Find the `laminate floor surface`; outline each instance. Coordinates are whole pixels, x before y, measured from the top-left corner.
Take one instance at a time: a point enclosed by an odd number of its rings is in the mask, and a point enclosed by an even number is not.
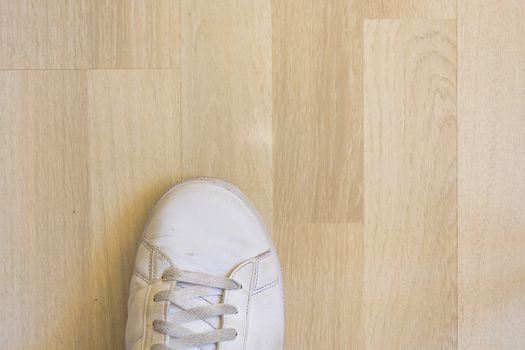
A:
[[[149,209],[173,183],[194,176],[214,176],[233,182],[253,200],[270,227],[282,261],[286,292],[287,321],[286,350],[434,350],[525,350],[525,16],[525,2],[518,0],[250,0],[55,0],[0,0],[0,350],[38,350],[42,349],[123,350],[128,288],[136,245]]]

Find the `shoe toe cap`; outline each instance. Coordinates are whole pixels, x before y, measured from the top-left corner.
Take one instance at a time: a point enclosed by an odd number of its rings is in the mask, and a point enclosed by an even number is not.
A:
[[[163,196],[155,208],[145,229],[144,238],[163,252],[171,259],[174,265],[181,269],[218,275],[227,275],[240,263],[273,248],[267,235],[265,227],[259,218],[258,214],[249,201],[233,186],[219,180],[209,179],[200,180],[191,180],[176,186]]]

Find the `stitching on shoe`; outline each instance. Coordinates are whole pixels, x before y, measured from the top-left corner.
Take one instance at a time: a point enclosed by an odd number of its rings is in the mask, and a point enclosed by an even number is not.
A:
[[[152,283],[156,283],[160,281],[163,278],[159,277],[156,277],[157,272],[156,269],[156,264],[157,266],[156,260],[157,252],[153,252],[154,256],[152,260],[153,262],[153,272]]]
[[[135,271],[134,274],[136,276],[144,281],[149,284],[151,283],[147,277],[148,276],[145,276],[139,272],[137,271]]]
[[[248,301],[246,309],[246,327],[244,340],[243,345],[243,350],[245,350],[248,337],[249,328],[250,324],[248,315],[249,313],[251,303],[252,293],[254,287],[257,282],[255,278],[255,274],[252,273],[248,296]],[[253,266],[256,270],[258,273],[258,262],[257,264]]]
[[[256,259],[258,262],[273,255],[273,252],[270,250],[269,250],[265,252],[256,257]]]
[[[153,285],[150,281],[144,302],[143,313],[143,340],[141,348],[143,350],[145,346],[147,341],[146,337],[147,333],[147,316],[148,302],[151,291]],[[149,249],[150,253],[149,260],[150,277],[151,277],[152,265],[151,267],[152,262],[153,254],[154,256],[153,250]]]
[[[155,283],[162,280],[162,271],[157,271],[156,267],[157,265],[156,258],[166,261],[166,257],[164,256],[163,255],[161,251],[157,250],[153,250],[153,260],[152,258],[153,264],[153,272],[152,283]],[[160,277],[156,277],[157,273],[161,274],[160,275]],[[167,261],[168,263],[170,262],[168,261]]]
[[[266,251],[268,252],[263,253],[257,257],[256,258],[257,265],[256,266],[255,284],[254,288],[258,288],[257,287],[259,281],[258,276],[259,278],[259,265],[261,261],[273,255],[272,251],[270,250]]]
[[[253,295],[259,294],[260,293],[264,291],[272,288],[278,285],[279,284],[279,280],[278,279],[276,280],[256,289],[253,291]]]
[[[150,265],[152,265],[151,279],[151,283],[155,283],[161,280],[161,278],[156,278],[155,275],[155,267],[154,269],[155,264],[154,262],[157,257],[167,262],[170,266],[174,266],[174,264],[172,260],[165,252],[161,250],[161,248],[157,246],[144,237],[143,239],[143,243],[146,248],[153,254]]]
[[[143,340],[141,348],[141,350],[144,350],[145,344],[146,346],[147,336],[147,310],[148,306],[147,305],[149,298],[151,292],[152,284],[149,284],[148,288],[144,302],[143,313]]]
[[[159,256],[164,260],[171,266],[173,266],[174,265],[171,258],[159,248],[156,251]]]
[[[243,345],[242,349],[245,349],[246,345],[248,332],[249,328],[249,319],[248,315],[251,302],[251,293],[254,282],[254,273],[252,272],[250,281],[250,285],[248,291],[248,298],[245,309],[245,317],[246,323],[244,335]],[[254,270],[256,268],[255,263],[252,261],[241,267],[231,275],[231,279],[235,279],[234,277],[238,275],[238,273],[242,271],[251,265]],[[227,304],[229,300],[229,295],[227,295],[224,301],[225,304]],[[219,350],[221,348],[219,344]]]
[[[139,247],[140,250],[140,246],[142,246],[146,249],[149,254],[148,261],[148,276],[145,275],[140,272],[135,268],[134,274],[141,278],[142,279],[149,284],[152,283],[153,279],[151,277],[151,267],[152,259],[151,261],[152,248],[146,244],[143,239]]]
[[[152,250],[150,250],[149,265],[149,278],[152,282],[153,278],[153,267],[154,251]]]
[[[156,257],[158,253],[156,250],[154,252],[153,250],[152,263],[152,269],[153,267],[152,276],[152,280],[157,280],[156,273],[157,275],[156,267],[157,263],[156,262]]]
[[[157,246],[144,237],[143,241],[145,245],[149,247],[149,249],[154,251],[162,258],[167,262],[168,262],[170,266],[174,266],[172,259],[163,251],[162,251],[160,247]]]

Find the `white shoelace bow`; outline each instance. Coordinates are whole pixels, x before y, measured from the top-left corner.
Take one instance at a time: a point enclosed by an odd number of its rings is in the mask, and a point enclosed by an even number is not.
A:
[[[240,284],[230,278],[210,276],[206,274],[179,270],[173,267],[165,271],[162,277],[163,281],[180,282],[191,285],[183,289],[165,290],[155,294],[154,302],[167,302],[180,308],[169,321],[159,320],[154,321],[153,326],[154,330],[170,337],[170,346],[163,344],[154,344],[150,350],[180,350],[228,341],[236,338],[237,334],[236,330],[231,328],[219,329],[204,333],[195,333],[180,324],[199,320],[203,321],[212,317],[218,317],[230,314],[236,314],[237,310],[234,306],[220,303],[197,307],[192,307],[194,299],[216,295],[216,290],[235,290],[243,288]]]

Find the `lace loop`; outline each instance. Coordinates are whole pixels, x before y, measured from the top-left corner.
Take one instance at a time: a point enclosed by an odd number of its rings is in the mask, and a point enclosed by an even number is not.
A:
[[[160,291],[152,298],[156,302],[167,302],[171,305],[177,306],[180,310],[171,317],[170,321],[157,320],[152,323],[154,331],[170,336],[169,346],[165,344],[154,344],[150,350],[179,350],[228,341],[235,339],[237,335],[236,329],[216,329],[203,333],[195,333],[180,325],[185,323],[200,320],[204,321],[212,317],[219,317],[238,313],[237,309],[232,305],[221,303],[194,307],[194,299],[217,295],[217,290],[237,290],[242,288],[240,284],[229,278],[213,276],[207,274],[180,270],[172,266],[162,275],[162,280],[168,282],[184,283],[191,286]]]

